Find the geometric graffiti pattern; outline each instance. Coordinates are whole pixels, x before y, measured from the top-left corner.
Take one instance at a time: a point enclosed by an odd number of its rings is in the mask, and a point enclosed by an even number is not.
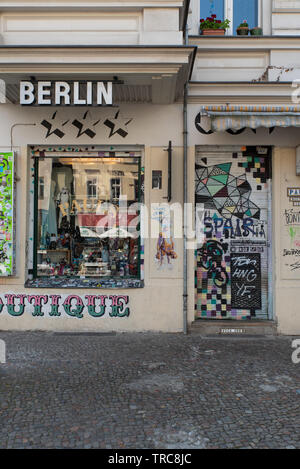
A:
[[[245,157],[245,161],[238,163],[238,166],[244,169],[247,173],[251,172],[253,177],[257,183],[257,190],[262,190],[261,184],[265,184],[270,177],[270,169],[269,158],[259,156],[247,155]]]
[[[260,219],[260,208],[250,200],[252,190],[250,185],[246,178],[246,174],[236,177],[230,174],[232,163],[226,163],[208,167],[196,165],[196,202],[200,203],[204,203],[206,207],[215,208],[223,218],[230,219],[234,216],[240,219],[249,218]]]
[[[270,186],[268,182],[271,178],[270,151],[258,155],[257,147],[248,147],[242,152],[231,153],[232,162],[228,161],[228,156],[220,156],[212,167],[213,158],[203,157],[197,160],[195,171],[195,201],[204,205],[204,217],[203,221],[204,235],[195,251],[195,309],[197,318],[218,320],[223,319],[248,320],[253,318],[268,319],[267,297],[268,293],[268,283],[266,279],[268,275],[267,224],[268,219],[267,208],[268,195]],[[226,226],[233,227],[231,234],[227,237]],[[245,227],[249,222],[249,218],[253,224],[248,231]],[[253,228],[261,225],[262,232]]]

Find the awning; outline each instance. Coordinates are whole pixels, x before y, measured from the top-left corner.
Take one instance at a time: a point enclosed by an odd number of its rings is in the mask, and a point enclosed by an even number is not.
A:
[[[154,46],[134,45],[115,46],[77,45],[29,46],[0,45],[0,104],[6,102],[1,97],[1,82],[6,84],[6,97],[9,103],[19,104],[19,85],[21,80],[40,81],[115,81],[113,77],[117,77],[118,84],[114,84],[114,103],[125,102],[163,104],[171,104],[182,97],[185,83],[189,80],[193,67],[197,48],[193,46],[178,45]]]
[[[221,131],[225,131],[229,129],[235,131],[246,128],[255,129],[259,127],[271,128],[278,127],[300,127],[300,106],[272,106],[238,105],[220,105],[218,106],[213,105],[209,106],[203,106],[200,112],[202,116],[207,116],[211,118],[211,132]]]

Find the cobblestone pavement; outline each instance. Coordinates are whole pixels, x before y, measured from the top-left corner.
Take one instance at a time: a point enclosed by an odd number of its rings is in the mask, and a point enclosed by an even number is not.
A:
[[[7,348],[7,363],[0,366],[0,448],[157,448],[161,449],[184,448],[300,448],[300,366],[291,362],[291,338],[224,338],[204,339],[197,335],[163,334],[72,335],[68,334],[0,332],[0,338],[5,340]]]

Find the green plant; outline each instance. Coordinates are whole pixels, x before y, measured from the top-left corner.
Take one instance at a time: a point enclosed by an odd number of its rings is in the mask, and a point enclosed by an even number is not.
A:
[[[230,20],[226,19],[222,21],[223,20],[220,20],[216,19],[216,15],[210,15],[212,16],[200,20],[200,28],[201,30],[208,29],[228,29],[230,25]]]
[[[243,23],[242,23],[237,27],[240,28],[249,28],[249,26],[246,20],[244,20]]]
[[[250,34],[253,36],[261,36],[263,32],[261,27],[255,27],[250,30]]]

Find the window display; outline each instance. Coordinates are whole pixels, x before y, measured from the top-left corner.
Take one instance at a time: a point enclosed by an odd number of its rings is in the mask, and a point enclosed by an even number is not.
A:
[[[139,215],[138,207],[140,190],[140,158],[128,156],[108,157],[92,157],[79,155],[80,157],[69,156],[57,157],[35,157],[37,187],[36,188],[35,243],[36,249],[34,267],[34,277],[38,277],[121,278],[139,278],[139,268],[140,239],[138,235]]]

